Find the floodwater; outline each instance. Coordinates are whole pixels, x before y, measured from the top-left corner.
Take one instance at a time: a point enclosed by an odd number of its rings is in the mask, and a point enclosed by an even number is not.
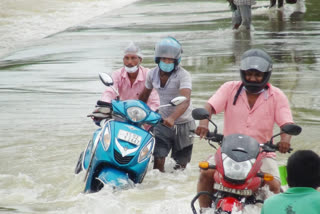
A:
[[[271,55],[275,63],[271,82],[285,92],[290,102],[295,122],[303,127],[301,135],[292,138],[293,149],[311,149],[320,154],[320,89],[319,85],[320,77],[320,27],[319,2],[315,0],[302,1],[295,5],[285,5],[283,10],[268,10],[268,1],[259,1],[253,11],[253,22],[254,30],[250,33],[231,31],[231,13],[225,1],[174,0],[166,1],[143,0],[139,1],[118,1],[124,3],[113,8],[116,1],[111,1],[105,5],[101,5],[103,1],[78,1],[79,11],[68,12],[76,5],[67,0],[60,0],[56,6],[44,1],[33,10],[28,10],[28,16],[24,17],[22,11],[12,10],[0,10],[8,12],[0,18],[0,32],[5,32],[6,38],[2,44],[0,63],[0,199],[0,213],[168,213],[191,213],[190,202],[196,192],[197,179],[199,172],[197,163],[213,152],[205,141],[196,140],[192,160],[185,171],[172,172],[173,161],[167,158],[165,173],[150,169],[145,178],[144,182],[133,189],[114,193],[108,188],[94,194],[83,194],[83,174],[75,175],[74,169],[79,154],[85,147],[96,127],[86,116],[92,111],[104,88],[98,77],[99,72],[111,72],[122,65],[122,50],[132,40],[139,44],[144,55],[144,67],[155,67],[153,59],[154,44],[161,38],[168,35],[176,37],[182,44],[184,51],[182,59],[182,66],[191,72],[193,81],[192,100],[194,107],[202,107],[206,101],[221,84],[229,80],[239,80],[239,58],[244,51],[252,47],[263,48]],[[223,115],[213,116],[219,127],[223,126]],[[284,164],[289,154],[278,154],[279,164]],[[34,13],[45,22],[36,27]],[[15,1],[17,5],[11,5],[10,9],[15,8],[22,1]],[[248,213],[259,213],[259,210],[251,209]],[[54,7],[45,14],[42,10]],[[39,39],[39,29],[43,34]],[[60,29],[62,23],[65,30]]]

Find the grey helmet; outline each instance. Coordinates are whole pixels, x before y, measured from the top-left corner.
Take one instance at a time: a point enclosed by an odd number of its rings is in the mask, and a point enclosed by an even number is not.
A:
[[[241,59],[240,68],[241,79],[246,89],[247,90],[252,93],[256,93],[260,91],[265,88],[270,78],[272,71],[272,59],[267,53],[260,49],[250,49],[243,54]],[[259,83],[255,82],[250,82],[246,80],[245,75],[245,71],[247,71],[248,70],[253,70],[264,73],[263,81]]]
[[[155,61],[158,65],[160,61],[160,58],[170,58],[175,60],[175,69],[178,64],[179,64],[181,60],[182,48],[180,43],[179,42],[179,41],[172,37],[166,37],[158,42],[155,47]]]

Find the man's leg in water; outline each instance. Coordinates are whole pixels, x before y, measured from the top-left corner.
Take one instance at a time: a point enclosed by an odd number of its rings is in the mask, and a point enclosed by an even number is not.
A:
[[[214,181],[213,177],[215,170],[213,169],[210,169],[206,170],[202,170],[200,171],[200,175],[197,186],[197,192],[206,191],[210,193],[213,193],[213,189]],[[204,208],[211,207],[212,201],[208,196],[204,195],[203,195],[199,197],[199,204],[200,208]]]
[[[240,11],[238,7],[237,8],[237,9],[232,12],[232,21],[233,29],[236,29],[234,30],[238,29],[241,24],[242,21]]]
[[[178,124],[175,126],[176,130],[174,144],[172,147],[172,152],[171,156],[176,162],[174,169],[184,169],[190,161],[192,156],[193,144],[193,129],[194,131],[196,127],[195,120],[194,122],[193,120],[183,124]]]
[[[165,172],[164,167],[165,161],[165,157],[159,157],[161,158],[157,157],[157,159],[155,156],[154,160],[154,164],[153,169],[157,169],[161,172]]]
[[[237,7],[240,12],[241,18],[241,24],[239,28],[243,28],[245,30],[250,30],[252,18],[251,5],[241,5]]]
[[[173,134],[172,130],[166,127],[161,124],[159,124],[154,128],[155,140],[155,146],[153,154],[154,158],[154,169],[159,169],[159,171],[164,172],[165,159],[169,153],[172,147],[173,142],[172,138]]]
[[[270,0],[270,4],[269,8],[274,7],[276,4],[277,0]]]
[[[172,151],[172,158],[176,161],[176,165],[174,167],[175,170],[183,169],[182,170],[186,168],[187,164],[190,162],[192,154],[193,145],[189,145],[191,146],[186,147],[179,151],[174,151],[174,148]]]

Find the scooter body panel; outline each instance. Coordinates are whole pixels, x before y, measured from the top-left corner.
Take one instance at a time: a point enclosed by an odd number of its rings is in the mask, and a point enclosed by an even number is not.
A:
[[[109,120],[103,128],[95,131],[92,141],[88,145],[83,160],[83,166],[87,171],[92,154],[94,142],[98,139],[97,147],[92,160],[92,166],[89,170],[84,192],[90,192],[95,191],[95,179],[98,179],[105,184],[110,183],[110,185],[119,187],[122,186],[127,186],[127,183],[130,183],[129,179],[134,183],[141,183],[148,167],[154,147],[154,137],[148,132],[141,128],[128,123],[114,120]],[[139,159],[139,155],[146,145],[150,147],[149,152],[143,159]],[[116,181],[117,173],[122,182]],[[104,141],[110,141],[109,144]],[[100,136],[99,132],[102,132]]]

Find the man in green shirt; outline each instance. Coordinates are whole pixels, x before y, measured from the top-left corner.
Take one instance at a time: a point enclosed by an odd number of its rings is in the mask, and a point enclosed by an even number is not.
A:
[[[289,188],[286,192],[273,196],[267,199],[262,207],[261,214],[320,214],[320,193],[316,190],[320,185],[320,157],[314,152],[310,150],[301,150],[294,153],[288,160],[287,167],[287,171],[288,177],[287,177]]]

